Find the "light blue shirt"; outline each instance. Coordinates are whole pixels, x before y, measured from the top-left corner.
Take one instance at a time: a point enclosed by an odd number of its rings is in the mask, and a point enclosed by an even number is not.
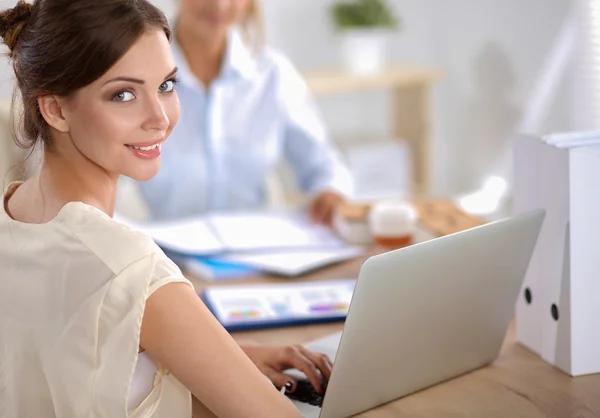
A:
[[[286,57],[266,46],[255,54],[250,51],[237,32],[230,32],[221,73],[208,89],[191,73],[183,54],[174,42],[172,47],[179,74],[180,83],[176,86],[181,105],[180,121],[162,148],[162,168],[158,175],[150,181],[138,184],[154,219],[164,219],[191,216],[215,210],[253,209],[266,204],[266,180],[275,169],[281,158],[285,158],[294,170],[300,189],[310,195],[326,190],[333,190],[348,195],[352,193],[352,179],[330,142],[318,111],[301,76]]]

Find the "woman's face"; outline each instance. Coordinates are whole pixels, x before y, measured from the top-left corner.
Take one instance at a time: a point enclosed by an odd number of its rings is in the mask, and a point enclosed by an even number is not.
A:
[[[160,168],[161,144],[166,140],[179,118],[180,111],[178,98],[174,89],[176,69],[169,43],[163,31],[159,30],[150,30],[143,34],[124,56],[118,61],[101,77],[89,85],[79,90],[62,105],[63,116],[69,127],[69,134],[76,149],[88,160],[115,176],[124,175],[140,181],[145,181],[155,176]]]
[[[180,0],[179,20],[179,24],[185,26],[189,30],[193,30],[197,37],[203,39],[209,39],[223,36],[229,27],[243,21],[247,15],[250,6],[254,0]]]

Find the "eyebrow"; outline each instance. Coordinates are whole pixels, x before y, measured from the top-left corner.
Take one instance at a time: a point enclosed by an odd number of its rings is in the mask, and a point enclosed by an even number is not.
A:
[[[109,80],[104,83],[104,85],[114,82],[121,81],[129,82],[142,85],[145,84],[145,81],[140,79],[129,77],[123,76],[121,77],[117,77]],[[177,73],[178,69],[178,67],[176,67],[164,78],[167,79],[171,77]]]

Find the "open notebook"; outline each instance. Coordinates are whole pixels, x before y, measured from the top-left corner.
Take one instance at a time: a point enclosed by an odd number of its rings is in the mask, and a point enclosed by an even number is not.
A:
[[[217,281],[255,274],[261,271],[281,276],[294,277],[327,265],[350,259],[365,253],[364,247],[349,246],[335,235],[329,228],[310,222],[305,215],[294,212],[282,212],[212,214],[204,216],[168,222],[138,223],[116,216],[115,219],[148,234],[176,262],[185,270],[208,281]]]
[[[158,245],[170,251],[194,256],[228,253],[252,252],[270,250],[300,249],[339,248],[345,245],[333,232],[324,226],[311,223],[306,216],[296,213],[229,213],[225,214],[212,214],[204,216],[164,222],[138,223],[119,217],[115,217],[118,221],[129,225],[150,235]]]

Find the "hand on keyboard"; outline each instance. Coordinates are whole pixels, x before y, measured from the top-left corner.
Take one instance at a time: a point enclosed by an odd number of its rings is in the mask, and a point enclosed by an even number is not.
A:
[[[283,373],[290,369],[296,369],[302,372],[315,388],[319,387],[323,376],[327,381],[331,375],[332,367],[332,361],[324,354],[311,351],[300,345],[284,346],[271,346],[252,344],[241,344],[239,345],[264,375],[266,375],[277,388],[284,386],[289,383],[294,387],[297,385],[293,377]]]
[[[286,396],[293,400],[301,402],[309,403],[311,405],[322,406],[322,404],[327,385],[327,382],[323,377],[321,387],[323,393],[321,394],[318,393],[308,379],[304,379],[298,380],[296,386],[296,390],[292,392],[285,391]]]

